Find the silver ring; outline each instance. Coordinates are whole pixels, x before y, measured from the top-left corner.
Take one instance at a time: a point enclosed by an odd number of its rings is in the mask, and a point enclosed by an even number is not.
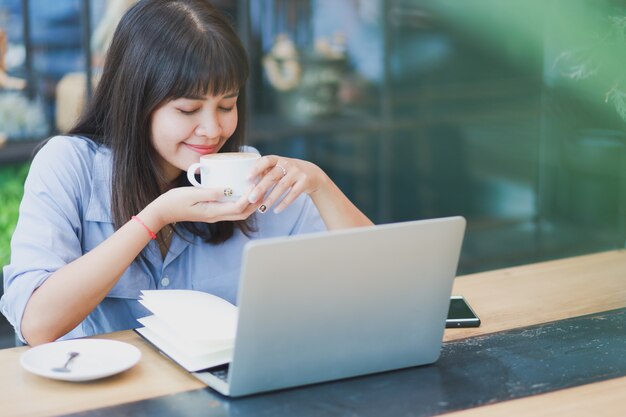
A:
[[[277,164],[274,166],[278,168],[282,171],[282,175],[283,177],[287,175],[287,171],[284,167],[279,164]]]

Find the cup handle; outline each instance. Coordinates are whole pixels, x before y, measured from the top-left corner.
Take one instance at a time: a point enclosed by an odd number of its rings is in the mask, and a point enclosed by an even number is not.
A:
[[[202,164],[200,163],[194,163],[188,168],[187,173],[187,177],[190,183],[196,187],[202,187],[202,185],[196,180],[195,175],[196,172],[199,168],[202,169]]]

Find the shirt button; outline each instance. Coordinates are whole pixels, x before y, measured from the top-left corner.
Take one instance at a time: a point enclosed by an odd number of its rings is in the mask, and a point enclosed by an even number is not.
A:
[[[167,277],[163,277],[160,282],[163,287],[167,287],[170,283],[170,279],[166,276]]]

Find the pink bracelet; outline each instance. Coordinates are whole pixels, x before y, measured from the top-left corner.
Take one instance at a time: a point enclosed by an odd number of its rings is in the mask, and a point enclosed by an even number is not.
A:
[[[155,240],[157,238],[156,234],[152,231],[150,229],[141,219],[136,216],[132,216],[131,218],[139,223],[145,228],[149,235],[150,235],[151,239]]]

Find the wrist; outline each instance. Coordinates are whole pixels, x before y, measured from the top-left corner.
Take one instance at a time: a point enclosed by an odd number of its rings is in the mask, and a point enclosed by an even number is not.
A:
[[[136,215],[145,225],[149,230],[156,234],[167,224],[166,220],[162,218],[159,213],[153,202],[147,206],[141,211]]]
[[[324,171],[320,169],[320,175],[317,188],[309,194],[312,199],[319,198],[323,198],[324,195],[331,193],[333,188],[334,184],[328,175]]]

